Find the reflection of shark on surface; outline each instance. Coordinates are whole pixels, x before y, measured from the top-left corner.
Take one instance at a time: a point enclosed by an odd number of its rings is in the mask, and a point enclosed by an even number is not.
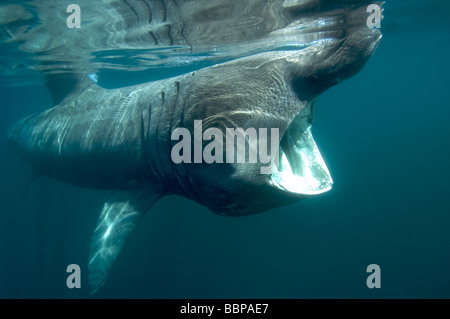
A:
[[[325,192],[331,188],[332,180],[311,134],[313,104],[317,96],[330,87],[357,73],[372,55],[382,36],[378,30],[366,28],[367,1],[306,1],[292,0],[267,2],[255,1],[207,1],[176,1],[143,1],[148,9],[159,6],[147,23],[159,15],[166,19],[177,16],[181,24],[149,35],[155,44],[167,41],[174,45],[178,36],[191,46],[230,43],[234,40],[263,43],[268,42],[267,48],[277,46],[278,50],[267,50],[172,78],[111,90],[103,89],[86,76],[82,78],[74,91],[55,107],[16,123],[10,130],[10,141],[15,150],[40,174],[83,187],[115,190],[105,203],[92,239],[89,267],[89,282],[92,292],[99,289],[130,232],[139,220],[159,198],[169,194],[177,194],[194,200],[220,215],[239,216],[256,213],[291,203],[306,197]],[[194,120],[202,120],[204,129],[217,128],[224,132],[226,128],[278,128],[280,136],[279,148],[280,164],[272,174],[260,174],[261,163],[191,163],[175,164],[171,158],[171,149],[178,142],[171,139],[171,133],[177,128],[186,128],[194,135]],[[301,49],[289,47],[296,33],[295,24],[300,21],[304,27],[298,29],[298,34],[309,39],[309,46]],[[127,1],[128,5],[140,20],[143,15]]]

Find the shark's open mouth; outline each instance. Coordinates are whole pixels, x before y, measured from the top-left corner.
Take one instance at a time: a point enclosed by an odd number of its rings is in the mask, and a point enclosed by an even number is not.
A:
[[[271,180],[273,185],[285,191],[299,195],[314,195],[323,193],[331,189],[333,181],[311,133],[313,113],[313,102],[307,105],[296,117],[291,123],[280,142],[279,153],[279,163],[277,171],[271,174]]]

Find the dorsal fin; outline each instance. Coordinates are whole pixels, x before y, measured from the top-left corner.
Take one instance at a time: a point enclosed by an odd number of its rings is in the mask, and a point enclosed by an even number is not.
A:
[[[50,91],[52,97],[53,105],[59,105],[63,99],[73,91],[76,86],[78,79],[74,74],[46,74],[46,82],[45,84]]]
[[[72,74],[50,74],[46,75],[46,82],[45,84],[50,91],[53,101],[53,105],[57,105],[61,103],[67,96],[84,91],[95,86],[98,87],[97,82],[97,75],[94,73],[87,75],[79,76],[75,74],[71,73]]]

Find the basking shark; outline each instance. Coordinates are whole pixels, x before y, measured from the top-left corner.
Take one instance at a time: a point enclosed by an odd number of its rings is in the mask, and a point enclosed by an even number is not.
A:
[[[155,9],[152,18],[147,17],[147,24],[158,19],[184,21],[171,29],[160,25],[147,35],[153,44],[175,45],[177,39],[195,48],[205,44],[219,46],[224,43],[257,43],[263,50],[242,56],[242,52],[228,61],[177,76],[132,86],[113,89],[102,88],[86,75],[81,76],[75,89],[53,108],[21,120],[10,129],[9,138],[12,147],[40,174],[81,187],[112,190],[112,194],[104,205],[92,238],[89,266],[89,283],[92,293],[100,288],[128,236],[142,217],[159,198],[171,194],[181,195],[204,205],[217,214],[229,216],[240,216],[262,212],[328,191],[332,185],[332,178],[311,135],[314,102],[322,92],[359,72],[374,52],[381,38],[380,30],[366,27],[368,1],[309,1],[303,0],[261,1],[143,1],[140,5]],[[278,129],[277,150],[270,149],[280,159],[269,174],[261,174],[262,162],[245,163],[233,162],[212,163],[189,161],[175,164],[172,154],[173,148],[180,141],[173,138],[173,131],[181,128],[195,136],[196,132],[195,122],[201,120],[204,130],[215,129],[225,134],[226,128],[259,129]],[[309,43],[301,48],[292,45],[296,34]],[[132,9],[137,3],[125,1]],[[257,148],[267,141],[257,140]],[[202,139],[203,147],[211,141]],[[133,10],[140,18],[141,11]],[[184,146],[195,141],[184,141]]]

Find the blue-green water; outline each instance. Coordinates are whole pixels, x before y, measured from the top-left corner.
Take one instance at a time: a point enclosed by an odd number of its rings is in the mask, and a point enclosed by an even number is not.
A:
[[[334,187],[329,193],[291,205],[248,217],[228,218],[215,215],[202,206],[178,196],[166,197],[157,203],[129,239],[103,287],[93,298],[449,298],[450,294],[450,142],[450,93],[449,86],[450,58],[450,4],[446,1],[387,1],[382,27],[383,39],[373,57],[359,74],[324,93],[316,102],[314,134],[333,177]],[[32,113],[44,110],[52,103],[45,85],[35,84],[13,87],[1,86],[0,151],[1,157],[0,212],[0,298],[73,298],[88,297],[87,268],[90,238],[102,206],[109,193],[78,188],[44,178],[36,180],[24,191],[30,176],[28,165],[19,159],[6,144],[6,130],[14,122]],[[70,290],[66,285],[66,266],[73,263],[81,265],[82,288]],[[381,289],[368,289],[366,267],[373,263],[381,266]],[[107,79],[120,84],[123,79]]]

